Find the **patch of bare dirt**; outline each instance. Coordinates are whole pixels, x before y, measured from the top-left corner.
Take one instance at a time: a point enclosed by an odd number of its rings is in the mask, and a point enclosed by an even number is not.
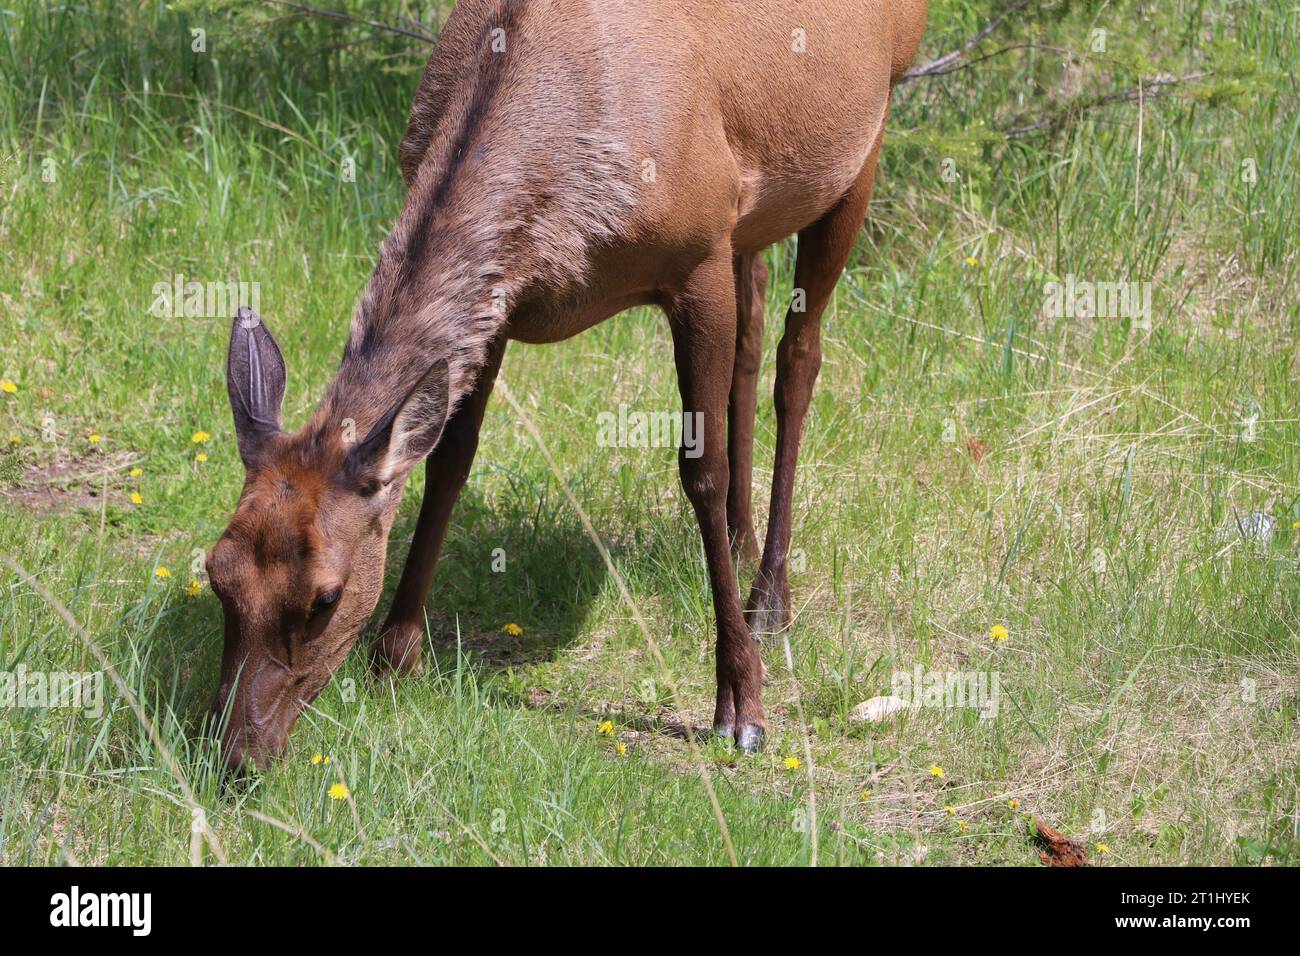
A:
[[[137,457],[127,451],[110,455],[64,459],[49,464],[29,467],[16,482],[0,486],[0,498],[10,505],[38,515],[61,514],[84,508],[102,508],[106,495],[108,504],[127,506],[130,500],[125,492],[116,487],[122,473],[134,463]]]

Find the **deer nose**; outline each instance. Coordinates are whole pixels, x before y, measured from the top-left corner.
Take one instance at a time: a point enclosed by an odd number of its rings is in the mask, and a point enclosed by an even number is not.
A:
[[[223,684],[216,693],[211,707],[209,729],[212,741],[220,741],[223,761],[230,770],[238,772],[268,765],[280,754],[287,736],[284,732],[281,707],[277,707],[278,694],[257,694],[256,681],[252,681],[249,686],[236,688],[230,684]]]
[[[265,769],[273,764],[281,754],[288,735],[269,728],[266,732],[259,731],[254,725],[243,723],[229,728],[223,741],[223,759],[228,769],[237,773],[258,769]]]

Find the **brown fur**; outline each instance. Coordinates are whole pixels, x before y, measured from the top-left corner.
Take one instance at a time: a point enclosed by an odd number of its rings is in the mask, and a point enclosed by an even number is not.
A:
[[[749,750],[762,743],[761,664],[751,635],[788,624],[790,512],[799,442],[821,356],[817,326],[867,211],[892,86],[913,58],[924,26],[926,0],[462,0],[449,19],[421,80],[399,156],[409,195],[359,303],[339,373],[308,425],[294,436],[278,432],[277,350],[263,326],[232,334],[231,391],[249,476],[236,516],[209,561],[228,621],[219,708],[231,703],[230,760],[267,758],[279,750],[294,718],[346,653],[377,602],[389,526],[408,471],[431,446],[427,489],[410,555],[375,653],[382,668],[418,670],[426,595],[454,501],[470,470],[485,406],[507,341],[559,342],[633,305],[657,304],[668,314],[684,409],[703,416],[704,455],[681,459],[681,480],[699,518],[718,617],[718,694],[715,725]],[[777,453],[765,547],[747,608],[741,606],[730,555],[758,556],[749,501],[753,422],[767,276],[759,252],[791,233],[799,233],[796,285],[807,292],[807,310],[789,313],[777,360]],[[336,584],[344,590],[336,606],[306,623],[314,597]]]

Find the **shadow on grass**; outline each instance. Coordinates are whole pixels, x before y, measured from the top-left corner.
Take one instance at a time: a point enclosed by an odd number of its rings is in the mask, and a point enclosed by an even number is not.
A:
[[[518,479],[514,491],[488,501],[473,487],[467,488],[457,503],[433,585],[426,601],[428,641],[440,669],[455,668],[457,654],[472,665],[495,671],[549,661],[558,649],[574,643],[584,631],[594,600],[604,586],[608,569],[562,497],[527,487]],[[389,601],[402,569],[420,503],[413,494],[404,504],[395,524],[385,585],[385,601]],[[377,614],[369,633],[379,626],[381,615]]]

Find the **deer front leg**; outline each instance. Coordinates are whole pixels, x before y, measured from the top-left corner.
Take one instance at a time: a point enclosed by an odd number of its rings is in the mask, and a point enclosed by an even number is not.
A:
[[[703,440],[692,449],[679,448],[679,469],[684,490],[694,508],[702,535],[715,612],[717,635],[717,694],[714,721],[715,733],[734,737],[738,747],[751,753],[763,748],[765,724],[761,701],[761,660],[743,614],[731,557],[727,515],[729,472],[727,440],[727,412],[736,353],[736,300],[730,248],[718,251],[696,269],[684,287],[668,304],[683,413],[697,417],[694,423]]]
[[[447,423],[439,443],[426,461],[426,488],[410,550],[386,621],[374,645],[373,662],[377,671],[401,676],[417,674],[422,670],[422,649],[425,630],[424,601],[430,587],[454,504],[468,477],[476,451],[483,417],[504,353],[505,343],[503,338],[492,345],[473,391],[462,402]]]

